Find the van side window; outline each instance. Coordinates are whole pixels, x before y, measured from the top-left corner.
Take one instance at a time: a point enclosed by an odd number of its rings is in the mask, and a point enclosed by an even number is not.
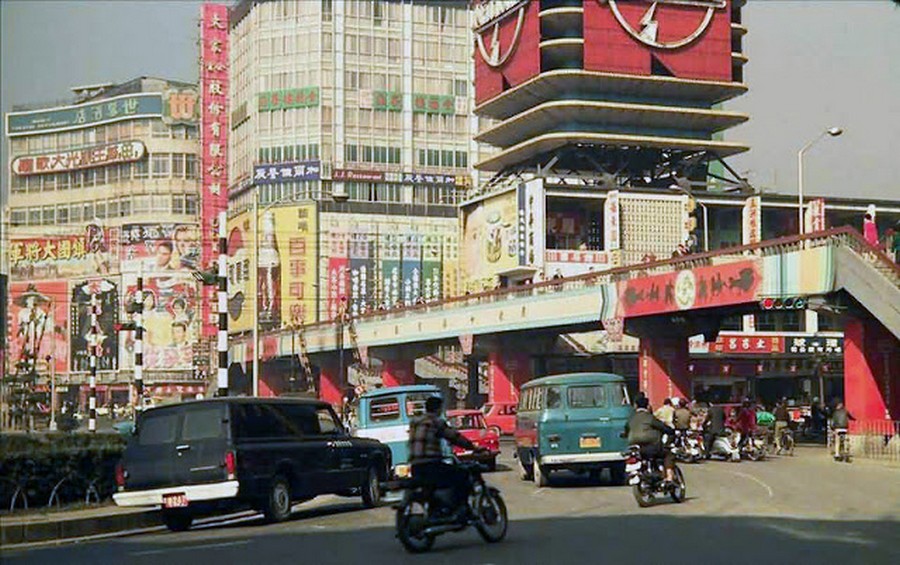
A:
[[[606,388],[602,385],[596,385],[592,386],[579,386],[569,387],[568,392],[568,403],[570,408],[589,408],[604,407],[607,405],[606,398]]]
[[[278,409],[288,421],[290,426],[291,434],[296,436],[315,435],[319,434],[319,424],[316,417],[316,412],[314,406],[299,404],[285,404],[277,406]]]
[[[400,414],[399,409],[399,398],[394,396],[373,399],[370,403],[370,419],[374,422],[384,422],[399,419]]]
[[[286,415],[272,405],[260,403],[248,403],[241,406],[240,414],[237,425],[239,437],[250,438],[266,438],[292,436],[302,436],[301,426],[295,421],[291,421]]]
[[[139,445],[155,445],[171,443],[175,441],[179,413],[172,411],[167,412],[169,413],[145,415],[140,421],[138,433]]]
[[[322,434],[334,434],[341,429],[335,420],[332,412],[327,408],[318,408],[316,412],[318,423],[318,432]]]
[[[181,439],[185,441],[216,438],[220,438],[224,436],[222,423],[223,417],[221,406],[209,406],[204,408],[185,410],[181,434]]]
[[[546,407],[549,409],[560,408],[562,405],[562,400],[559,388],[560,387],[552,386],[547,388],[546,399]]]

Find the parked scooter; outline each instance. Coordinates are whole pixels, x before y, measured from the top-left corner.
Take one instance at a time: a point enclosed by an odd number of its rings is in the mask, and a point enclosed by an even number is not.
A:
[[[692,463],[698,463],[706,458],[705,444],[701,434],[693,430],[682,431],[678,430],[676,435],[673,452],[677,461]]]
[[[720,460],[738,462],[742,459],[738,446],[739,434],[730,429],[726,429],[724,434],[719,435],[714,439],[710,449],[710,458]]]

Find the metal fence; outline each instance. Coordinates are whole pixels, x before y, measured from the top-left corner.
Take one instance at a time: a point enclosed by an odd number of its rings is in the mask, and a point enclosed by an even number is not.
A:
[[[858,420],[851,422],[849,431],[851,455],[855,457],[900,462],[900,421],[894,420]]]

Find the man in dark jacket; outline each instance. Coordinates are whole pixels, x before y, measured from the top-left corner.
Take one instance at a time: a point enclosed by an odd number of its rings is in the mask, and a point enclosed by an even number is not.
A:
[[[716,437],[724,433],[725,427],[725,418],[724,407],[721,405],[711,405],[707,413],[704,423],[704,439],[706,446],[707,459],[710,456],[712,445]]]
[[[649,409],[649,400],[645,397],[637,399],[635,412],[625,427],[628,444],[640,446],[641,456],[653,460],[659,459],[662,455],[666,476],[666,481],[670,482],[674,481],[674,458],[670,450],[664,448],[662,441],[662,434],[674,435],[674,430],[653,416]]]
[[[781,445],[782,440],[782,431],[790,425],[790,416],[785,399],[781,399],[776,405],[774,412],[775,420],[775,439],[779,452],[784,446]]]
[[[837,398],[835,410],[832,415],[831,425],[835,433],[835,439],[834,443],[835,449],[834,457],[838,457],[841,455],[840,450],[840,445],[839,436],[842,434],[846,435],[847,430],[849,426],[849,421],[856,419],[854,418],[845,407],[841,400]]]

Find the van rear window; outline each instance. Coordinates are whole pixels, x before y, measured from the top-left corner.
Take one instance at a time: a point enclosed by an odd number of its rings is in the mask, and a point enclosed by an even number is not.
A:
[[[154,445],[174,443],[175,439],[179,413],[174,411],[168,411],[167,413],[159,414],[146,414],[141,419],[138,434],[138,441],[140,445]]]
[[[601,385],[593,386],[580,386],[568,388],[568,403],[570,408],[588,408],[605,407],[607,403],[605,386]]]

